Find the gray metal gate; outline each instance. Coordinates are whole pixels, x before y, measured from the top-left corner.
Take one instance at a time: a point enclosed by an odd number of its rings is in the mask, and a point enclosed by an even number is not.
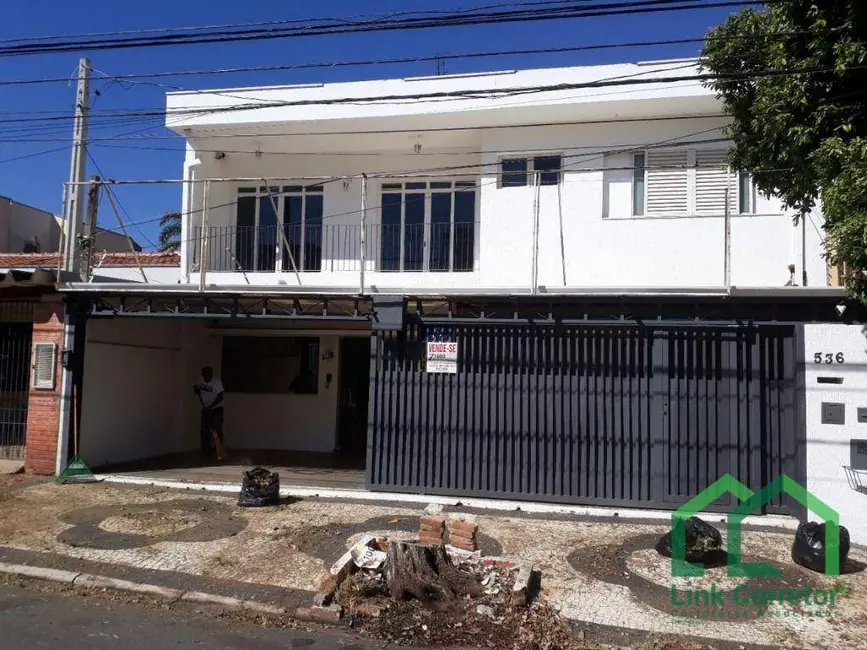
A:
[[[427,332],[423,325],[411,325],[401,332],[378,333],[375,341],[377,361],[372,365],[367,482],[371,489],[608,505],[626,504],[675,509],[725,473],[731,473],[755,490],[783,471],[797,480],[804,480],[803,433],[796,407],[796,347],[793,327],[704,327],[613,325],[463,325],[448,327],[445,337],[459,343],[458,374],[430,374],[424,369]],[[783,500],[776,500],[767,510],[786,511]]]
[[[0,459],[24,460],[29,394],[29,379],[32,332],[32,305],[28,303],[0,303]]]

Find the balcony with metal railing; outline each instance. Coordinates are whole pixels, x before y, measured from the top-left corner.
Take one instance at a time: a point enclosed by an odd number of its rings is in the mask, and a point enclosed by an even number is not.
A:
[[[460,223],[374,224],[333,224],[311,223],[258,226],[213,226],[194,229],[194,245],[191,249],[190,272],[210,274],[212,282],[219,282],[219,274],[238,273],[247,276],[261,273],[282,274],[301,279],[308,275],[310,284],[328,285],[332,275],[359,274],[363,268],[366,272],[462,274],[478,271],[477,241],[479,224],[475,222]]]

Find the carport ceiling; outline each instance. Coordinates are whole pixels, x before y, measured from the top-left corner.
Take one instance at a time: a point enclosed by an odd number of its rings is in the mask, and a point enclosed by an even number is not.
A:
[[[129,295],[117,296],[95,296],[90,310],[91,316],[158,316],[163,317],[273,319],[298,320],[306,319],[325,320],[369,320],[373,312],[372,300],[364,298],[315,296],[291,297],[278,297],[205,296],[194,295],[142,296]]]

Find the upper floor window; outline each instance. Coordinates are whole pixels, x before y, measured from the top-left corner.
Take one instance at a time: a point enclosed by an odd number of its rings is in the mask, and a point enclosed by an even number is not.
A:
[[[238,193],[236,229],[234,235],[234,256],[236,270],[251,271],[321,271],[324,198],[322,185],[308,186],[298,186],[239,188]]]
[[[475,245],[476,183],[472,181],[440,181],[395,182],[383,183],[381,196],[380,269],[384,271],[472,271],[474,267]]]
[[[500,187],[516,187],[534,184],[533,175],[538,174],[540,185],[557,185],[561,182],[562,166],[562,154],[548,154],[533,157],[507,158],[501,159]]]
[[[755,207],[755,190],[752,175],[748,173],[740,172],[737,174],[738,180],[738,212],[741,214],[754,214],[756,210]]]
[[[632,179],[632,216],[643,216],[645,211],[646,156],[643,152],[632,154],[632,161],[633,170]]]
[[[606,156],[603,174],[603,214],[627,216],[708,216],[721,217],[727,214],[747,214],[755,212],[755,192],[750,174],[738,174],[730,171],[726,149],[690,148],[666,148],[635,152],[629,154],[615,153]]]

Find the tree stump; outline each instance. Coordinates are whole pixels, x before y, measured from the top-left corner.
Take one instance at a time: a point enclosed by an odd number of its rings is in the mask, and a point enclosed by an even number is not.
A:
[[[424,605],[438,611],[458,610],[460,599],[464,596],[478,597],[482,592],[482,586],[474,576],[454,566],[442,545],[428,545],[411,542],[392,541],[389,548],[385,565],[385,578],[393,600],[404,600],[414,597]]]

